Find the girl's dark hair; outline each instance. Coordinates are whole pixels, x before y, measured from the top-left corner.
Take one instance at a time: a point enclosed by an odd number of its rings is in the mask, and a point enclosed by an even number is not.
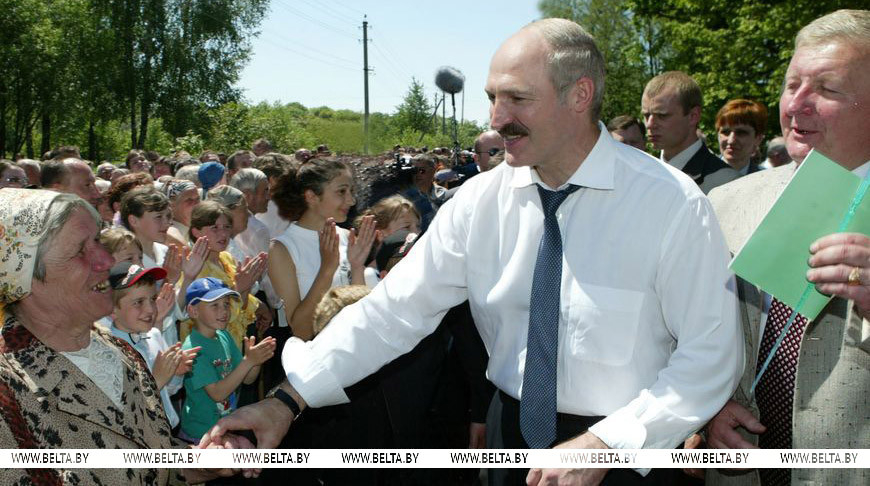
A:
[[[307,209],[307,205],[304,195],[306,190],[311,190],[318,196],[323,194],[324,187],[332,180],[344,172],[350,172],[350,166],[336,159],[316,159],[301,165],[299,168],[291,168],[279,177],[275,190],[272,195],[272,199],[276,203],[280,216],[290,221],[297,221]]]
[[[229,224],[233,225],[233,218],[229,209],[218,202],[213,200],[206,200],[197,204],[194,208],[191,214],[191,219],[189,232],[190,240],[195,242],[196,238],[193,234],[193,229],[201,230],[206,227],[214,225],[221,216],[225,216]]]
[[[120,214],[122,223],[127,229],[131,229],[128,219],[130,215],[141,217],[147,212],[157,212],[165,210],[169,207],[169,201],[166,195],[158,191],[152,186],[141,186],[133,189],[124,195],[121,200],[121,205]]]
[[[113,183],[108,192],[109,204],[114,211],[114,204],[121,202],[122,198],[134,188],[145,185],[152,186],[154,181],[150,174],[141,172],[123,175]]]

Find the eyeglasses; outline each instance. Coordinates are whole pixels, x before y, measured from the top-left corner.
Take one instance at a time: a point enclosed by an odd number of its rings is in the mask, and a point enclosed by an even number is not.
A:
[[[494,156],[499,153],[502,149],[496,147],[492,147],[494,148],[491,148],[487,151],[483,152],[479,151],[475,151],[476,154],[480,155],[484,153],[488,153],[490,157],[491,156]]]
[[[3,179],[3,182],[11,184],[20,184],[23,186],[25,186],[29,184],[29,180],[27,177],[23,177],[11,176],[12,177],[7,177]]]

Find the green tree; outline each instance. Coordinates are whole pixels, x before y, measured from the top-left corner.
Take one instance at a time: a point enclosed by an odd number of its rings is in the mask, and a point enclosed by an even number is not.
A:
[[[622,114],[639,115],[640,100],[645,80],[651,75],[646,60],[650,43],[644,43],[644,30],[634,22],[628,0],[540,0],[538,7],[544,17],[553,17],[571,19],[585,28],[595,39],[597,45],[605,59],[606,67],[605,95],[601,118],[606,121],[615,116]]]
[[[407,130],[419,132],[425,132],[429,127],[432,107],[425,94],[423,84],[412,77],[411,85],[401,104],[396,108],[397,112],[393,118],[394,126],[397,132],[402,132]]]

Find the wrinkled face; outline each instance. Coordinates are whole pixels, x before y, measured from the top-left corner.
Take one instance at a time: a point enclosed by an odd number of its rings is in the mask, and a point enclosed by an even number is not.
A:
[[[187,226],[190,225],[191,214],[195,206],[200,202],[199,192],[195,187],[184,191],[177,195],[175,199],[171,204],[173,219]]]
[[[746,124],[736,124],[729,126],[723,125],[717,130],[719,147],[724,160],[735,169],[741,169],[749,163],[751,157],[758,148],[763,138],[763,134],[756,134],[754,128]]]
[[[551,81],[546,61],[549,49],[542,37],[532,29],[524,29],[509,39],[501,46],[492,59],[485,89],[490,101],[490,126],[504,138],[505,160],[512,167],[527,166],[555,167],[564,161],[573,159],[576,131],[565,129],[575,124],[570,104],[560,102],[557,91]]]
[[[134,243],[130,243],[123,246],[115,252],[112,255],[116,263],[125,262],[129,262],[137,265],[141,267],[142,265],[142,252],[139,247],[139,246]]]
[[[136,156],[129,161],[129,168],[131,173],[144,172],[150,172],[151,166],[150,162],[142,156]]]
[[[196,320],[198,326],[202,326],[211,331],[211,335],[214,331],[227,329],[226,328],[231,315],[231,303],[230,299],[234,297],[228,295],[212,302],[203,302],[201,301],[194,305],[188,305],[188,312],[190,316]]]
[[[618,129],[611,132],[613,138],[618,141],[643,151],[646,149],[645,141],[640,129],[635,123],[626,129]]]
[[[309,205],[309,210],[314,210],[323,219],[330,218],[334,218],[337,223],[346,221],[349,210],[355,203],[355,199],[353,193],[351,173],[344,171],[342,173],[331,180],[324,186],[322,194],[318,196],[313,193],[314,192],[306,189],[306,200]]]
[[[33,303],[48,314],[56,317],[57,322],[64,322],[76,326],[91,326],[94,321],[110,314],[113,308],[111,289],[108,282],[109,271],[115,261],[99,241],[99,226],[85,209],[75,209],[70,218],[55,237],[51,246],[44,255],[44,260],[46,272],[44,281],[33,279],[32,290]]]
[[[164,163],[156,163],[153,168],[153,178],[156,180],[163,176],[171,175],[171,169],[169,165]]]
[[[242,198],[240,204],[236,208],[231,210],[233,219],[232,230],[232,236],[238,235],[246,230],[248,225],[248,210],[246,202],[244,198]]]
[[[99,168],[97,172],[97,177],[106,180],[112,180],[112,175],[116,169],[114,167],[106,165]]]
[[[402,230],[406,230],[410,232],[419,234],[419,228],[420,222],[416,215],[410,211],[406,210],[398,217],[389,223],[386,229],[382,230],[381,234],[382,238],[386,238],[397,231]]]
[[[268,180],[264,180],[259,182],[254,193],[246,196],[248,200],[248,207],[251,212],[255,214],[263,213],[267,211],[268,202],[271,197]]]
[[[124,331],[142,333],[147,332],[153,327],[157,313],[156,302],[157,291],[155,285],[151,283],[144,283],[127,290],[125,295],[119,301],[113,312],[115,326]]]
[[[780,121],[788,152],[795,161],[801,162],[813,147],[850,170],[855,168],[870,160],[870,131],[866,127],[870,114],[870,50],[842,42],[834,41],[820,46],[802,46],[795,51],[786,73],[784,87],[780,100]]]
[[[141,241],[149,241],[153,242],[164,243],[167,231],[171,223],[170,210],[167,208],[161,211],[147,211],[140,217],[129,215],[128,219],[131,229]]]
[[[422,161],[414,161],[413,164],[416,170],[414,174],[414,184],[424,192],[428,192],[434,182],[435,172],[435,168],[427,163]]]
[[[220,215],[213,225],[208,226],[201,228],[192,228],[192,233],[195,238],[205,236],[208,241],[208,247],[210,251],[218,253],[227,249],[232,234],[233,227],[225,215]]]
[[[23,188],[29,185],[29,180],[23,168],[16,166],[11,166],[0,174],[0,188],[10,187],[11,188]]]
[[[69,165],[70,173],[65,184],[61,187],[61,191],[75,194],[89,202],[92,206],[97,207],[101,196],[98,189],[95,184],[95,176],[87,165],[80,162]]]
[[[665,89],[656,96],[651,97],[644,93],[642,100],[642,113],[647,130],[649,140],[655,149],[664,151],[667,157],[673,157],[696,141],[696,127],[700,118],[700,108],[696,107],[685,113],[676,93],[669,89]]]

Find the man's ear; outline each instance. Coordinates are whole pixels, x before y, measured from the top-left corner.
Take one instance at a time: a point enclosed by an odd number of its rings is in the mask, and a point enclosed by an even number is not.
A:
[[[695,125],[696,131],[699,126],[701,115],[701,106],[695,106],[689,110],[688,115],[691,123]]]
[[[594,102],[595,92],[595,84],[591,78],[586,77],[582,77],[575,81],[569,92],[567,101],[577,113],[583,113],[591,109]]]

